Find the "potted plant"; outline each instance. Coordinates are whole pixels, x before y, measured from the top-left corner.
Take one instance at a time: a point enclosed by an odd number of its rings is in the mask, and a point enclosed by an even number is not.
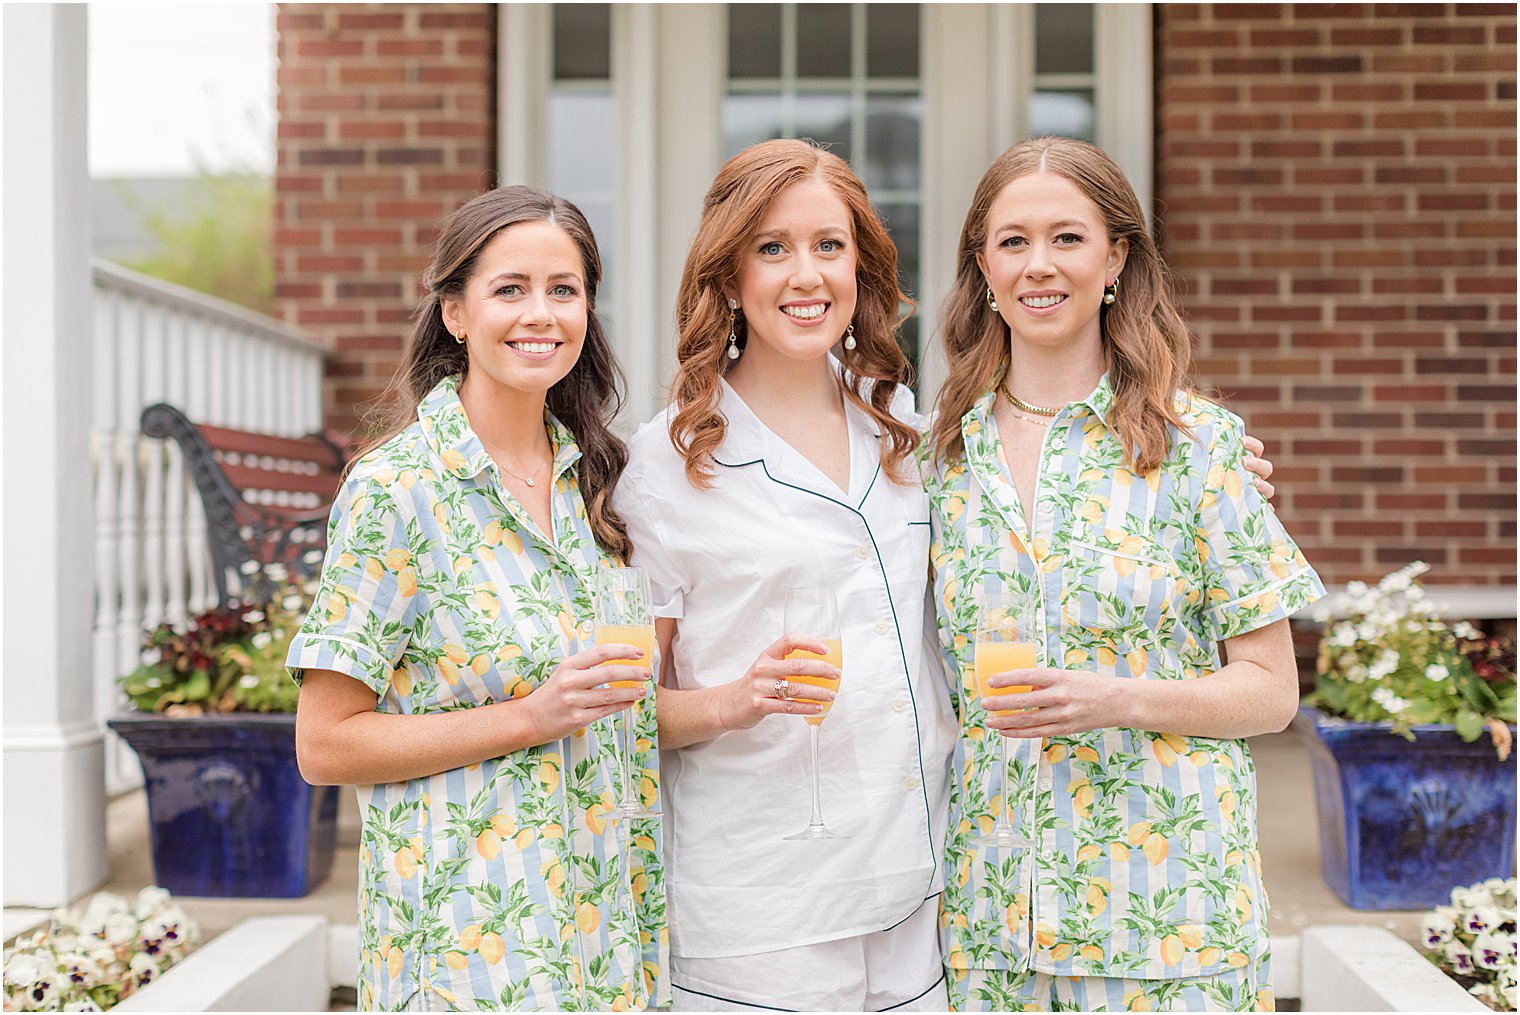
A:
[[[156,879],[175,893],[200,896],[300,897],[327,876],[336,841],[337,787],[311,787],[301,778],[295,759],[294,711],[299,692],[284,668],[285,653],[307,608],[312,583],[292,583],[281,565],[271,564],[260,575],[256,564],[246,569],[263,594],[253,606],[233,604],[196,617],[182,629],[164,625],[146,635],[142,666],[119,681],[134,709],[107,722],[137,753],[144,772]]]
[[[145,887],[131,903],[112,893],[102,891],[74,908],[56,910],[47,926],[18,938],[4,953],[4,1011],[101,1011],[111,1007],[155,979],[190,952],[199,937],[199,929],[162,887]]]
[[[1422,942],[1427,958],[1490,1008],[1503,1011],[1514,1011],[1517,1005],[1516,879],[1491,878],[1481,883],[1452,889],[1448,905],[1436,906],[1422,921]]]
[[[1294,724],[1310,749],[1319,815],[1322,869],[1326,882],[1350,906],[1361,909],[1423,909],[1447,901],[1447,886],[1509,875],[1514,866],[1516,787],[1515,765],[1508,763],[1517,708],[1514,644],[1486,638],[1468,623],[1447,624],[1439,618],[1416,578],[1428,568],[1417,561],[1383,578],[1375,587],[1355,581],[1347,586],[1340,618],[1329,622],[1320,646],[1317,689],[1305,699]]]

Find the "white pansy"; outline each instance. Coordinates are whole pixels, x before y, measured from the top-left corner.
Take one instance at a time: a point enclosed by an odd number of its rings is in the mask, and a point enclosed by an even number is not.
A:
[[[1426,678],[1434,682],[1439,682],[1445,680],[1449,675],[1449,671],[1447,667],[1439,663],[1432,663],[1426,667],[1425,674]]]
[[[158,910],[170,903],[171,895],[167,890],[159,886],[151,885],[140,890],[134,902],[133,910],[139,919],[145,919]]]
[[[1499,925],[1501,918],[1497,909],[1491,905],[1481,905],[1474,908],[1465,914],[1462,921],[1464,928],[1469,932],[1475,934],[1491,929]]]
[[[142,951],[133,955],[128,966],[137,979],[139,984],[146,984],[161,974],[161,967],[155,958]]]
[[[1474,967],[1472,953],[1468,946],[1458,938],[1446,943],[1444,947],[1444,954],[1450,969],[1461,975],[1467,975],[1471,973]]]
[[[7,960],[4,967],[4,975],[7,983],[21,987],[28,987],[40,980],[48,969],[56,969],[56,963],[52,961],[52,955],[48,952],[40,953],[18,952]]]
[[[1480,883],[1471,886],[1454,888],[1451,893],[1451,903],[1460,909],[1469,910],[1482,906],[1492,906],[1494,902],[1493,896],[1485,884]]]
[[[1452,940],[1455,936],[1456,924],[1453,919],[1438,913],[1429,913],[1422,919],[1421,928],[1421,938],[1427,948],[1433,948]]]
[[[67,1002],[62,1006],[61,1010],[65,1012],[100,1012],[104,1010],[90,998],[86,996],[83,998],[71,1000]]]
[[[138,934],[139,924],[135,917],[130,912],[120,912],[112,914],[106,918],[102,929],[105,940],[113,944],[120,945],[128,944],[135,940]]]
[[[1475,966],[1485,969],[1497,969],[1506,964],[1513,965],[1515,954],[1515,939],[1513,935],[1506,935],[1492,931],[1485,931],[1477,935],[1471,946],[1472,958]]]

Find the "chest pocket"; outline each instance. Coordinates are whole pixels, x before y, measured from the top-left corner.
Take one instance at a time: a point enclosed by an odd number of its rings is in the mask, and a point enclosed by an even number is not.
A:
[[[1160,676],[1161,651],[1178,619],[1178,596],[1184,594],[1185,583],[1174,559],[1164,545],[1146,536],[1127,534],[1117,541],[1080,530],[1069,544],[1065,565],[1062,609],[1066,663],[1070,668],[1093,668],[1106,675],[1139,677]]]

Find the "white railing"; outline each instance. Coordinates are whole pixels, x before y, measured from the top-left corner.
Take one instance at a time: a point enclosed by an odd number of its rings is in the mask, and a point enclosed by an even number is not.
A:
[[[144,631],[163,622],[179,623],[215,605],[216,597],[204,511],[176,444],[142,437],[138,417],[146,406],[162,400],[180,409],[194,421],[295,437],[321,429],[323,350],[312,338],[275,320],[226,302],[98,260],[94,261],[92,443],[95,525],[94,681],[97,717],[103,719],[122,708],[117,678],[137,666]],[[134,755],[113,736],[108,738],[107,789],[115,793],[141,781]]]

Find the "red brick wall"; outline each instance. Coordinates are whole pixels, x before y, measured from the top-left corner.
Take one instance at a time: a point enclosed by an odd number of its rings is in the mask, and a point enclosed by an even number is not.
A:
[[[1279,511],[1328,582],[1373,577],[1417,557],[1431,563],[1434,582],[1515,583],[1516,16],[1511,4],[1157,5],[1157,182],[1164,247],[1185,286],[1185,302],[1199,342],[1199,379],[1217,386],[1279,461]]]
[[[278,158],[276,174],[276,315],[324,337],[332,351],[325,390],[330,427],[355,430],[365,402],[380,392],[396,368],[417,290],[441,217],[494,182],[495,126],[495,6],[486,4],[278,5]]]

